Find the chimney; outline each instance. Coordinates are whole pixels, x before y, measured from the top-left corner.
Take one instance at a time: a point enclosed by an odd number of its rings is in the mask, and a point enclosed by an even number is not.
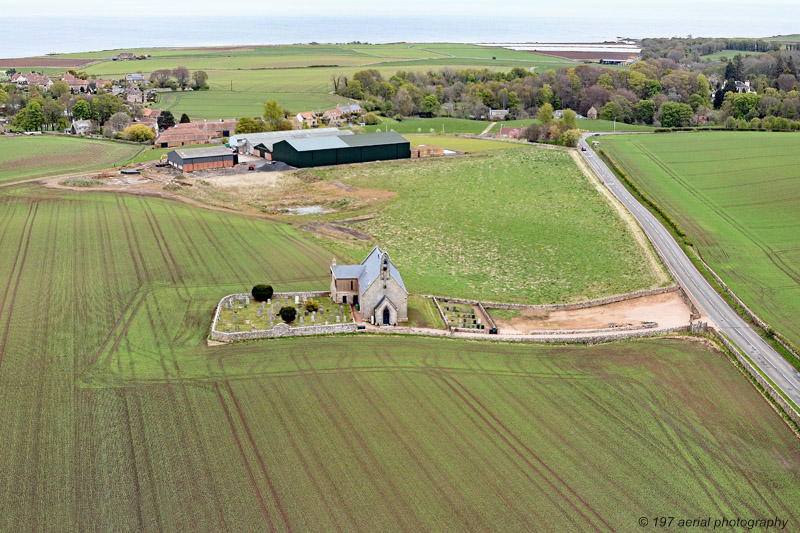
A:
[[[335,257],[333,257],[332,261],[332,265],[330,266],[335,267],[337,266],[337,265]]]

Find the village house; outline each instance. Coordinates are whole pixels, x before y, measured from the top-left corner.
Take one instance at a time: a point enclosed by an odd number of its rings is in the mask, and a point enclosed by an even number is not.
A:
[[[331,267],[331,297],[337,303],[355,305],[365,320],[377,325],[395,325],[408,320],[407,313],[408,293],[399,272],[385,251],[376,246],[360,265],[337,265],[334,258]]]
[[[750,82],[751,81],[747,80],[743,82],[739,81],[735,81],[736,90],[739,94],[755,92],[751,88]]]
[[[135,124],[141,124],[145,125],[152,130],[157,137],[159,130],[157,120],[156,118],[143,117],[134,121]]]
[[[301,127],[308,127],[315,128],[319,126],[318,116],[313,112],[302,112],[297,114],[295,118]]]
[[[142,90],[135,86],[132,86],[127,89],[126,94],[126,99],[127,103],[131,105],[138,104],[145,104],[145,94]]]
[[[13,83],[18,87],[33,86],[41,87],[47,90],[49,90],[53,83],[49,77],[31,71],[28,75],[23,75],[20,73],[16,73],[12,76],[11,81]]]
[[[62,76],[61,80],[67,83],[71,93],[75,94],[80,93],[85,93],[89,91],[89,81],[81,79],[75,76],[68,72],[67,72]]]
[[[358,116],[362,114],[363,110],[359,104],[348,104],[350,105],[336,106],[344,118],[350,118]]]
[[[597,120],[598,116],[598,112],[594,106],[593,106],[588,110],[587,115],[587,119],[592,120]]]
[[[132,73],[130,74],[126,74],[125,78],[126,82],[130,83],[141,84],[145,82],[145,79],[142,73]]]
[[[166,148],[179,147],[203,144],[208,144],[210,141],[207,135],[199,129],[195,127],[189,127],[184,124],[183,127],[172,127],[162,131],[154,143],[156,147]]]
[[[500,137],[505,138],[519,138],[523,129],[519,127],[507,127],[503,126],[505,127],[501,127],[500,133]]]
[[[91,120],[73,120],[70,128],[69,133],[76,135],[86,135],[93,132],[94,126]]]
[[[506,116],[509,114],[509,110],[505,109],[490,109],[488,113],[488,120],[492,121],[496,121],[505,120]]]
[[[325,125],[335,127],[339,126],[344,122],[344,118],[342,112],[337,108],[331,110],[325,111],[323,114],[322,120]]]

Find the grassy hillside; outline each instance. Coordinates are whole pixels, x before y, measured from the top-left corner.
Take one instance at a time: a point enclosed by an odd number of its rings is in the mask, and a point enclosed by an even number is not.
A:
[[[4,428],[0,435],[0,530],[397,530],[456,530],[607,529],[628,530],[640,514],[731,515],[746,509],[755,516],[778,515],[793,522],[800,519],[800,445],[776,415],[724,357],[700,344],[663,340],[588,347],[517,346],[419,338],[352,336],[269,341],[210,347],[204,344],[213,308],[220,296],[266,280],[281,289],[326,286],[329,254],[286,226],[149,198],[93,193],[74,193],[19,186],[0,191],[0,270],[5,276],[0,303],[0,401]]]
[[[796,343],[800,344],[800,222],[797,215],[800,211],[800,153],[797,148],[800,138],[795,134],[746,132],[708,132],[664,135],[603,137],[600,143],[649,195],[658,201],[689,235],[706,261],[754,311]]]
[[[31,136],[7,136],[0,136],[0,183],[50,175],[101,169],[125,163],[144,150],[144,146],[116,142],[51,135]]]
[[[373,237],[390,251],[412,292],[530,303],[547,303],[583,300],[647,288],[660,284],[643,251],[607,200],[598,193],[567,152],[503,144],[514,149],[463,158],[446,158],[417,162],[397,162],[335,168],[316,171],[327,182],[341,182],[355,187],[396,191],[398,195],[370,219],[352,224],[354,228]],[[361,261],[369,245],[353,249],[343,244],[335,249],[350,259]],[[476,140],[475,144],[501,144]],[[470,140],[456,139],[459,144]]]

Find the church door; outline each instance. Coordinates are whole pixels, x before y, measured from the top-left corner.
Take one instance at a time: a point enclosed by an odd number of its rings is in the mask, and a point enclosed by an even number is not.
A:
[[[390,312],[388,307],[385,307],[383,311],[383,324],[385,325],[389,325],[390,323]]]

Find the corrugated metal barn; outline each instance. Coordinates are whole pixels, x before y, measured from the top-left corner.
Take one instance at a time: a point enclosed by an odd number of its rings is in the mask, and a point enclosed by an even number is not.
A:
[[[272,150],[273,159],[297,167],[308,167],[410,158],[410,142],[395,132],[388,132],[337,137],[328,137],[289,139],[275,143]]]
[[[218,168],[231,167],[235,165],[238,161],[238,157],[225,147],[219,146],[212,147],[176,150],[169,152],[167,158],[170,165],[183,171],[188,172],[199,170]]]

